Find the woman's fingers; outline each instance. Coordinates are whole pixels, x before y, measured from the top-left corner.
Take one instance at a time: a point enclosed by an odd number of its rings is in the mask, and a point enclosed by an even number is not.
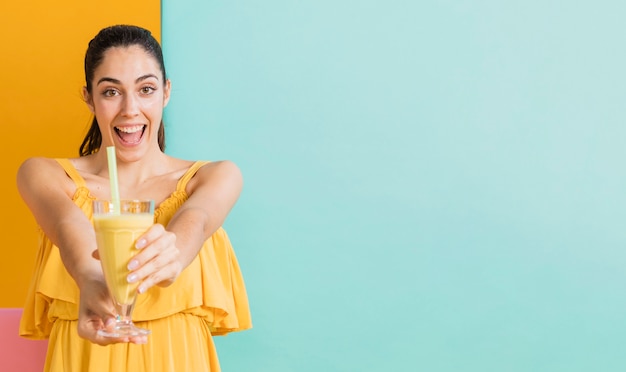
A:
[[[98,335],[98,330],[104,329],[113,330],[114,319],[112,316],[108,315],[101,316],[88,309],[81,311],[78,322],[78,332],[79,336],[99,345],[105,345],[116,342],[128,342],[128,339],[118,338],[107,338],[99,334]]]
[[[177,239],[174,234],[166,231],[162,225],[156,224],[146,232],[143,236],[138,239],[136,246],[140,250],[129,262],[128,269],[133,271],[128,274],[127,280],[132,283],[142,281],[137,290],[141,293],[145,292],[149,288],[155,285],[169,285],[177,278],[181,270],[181,264],[178,259],[179,257],[179,251],[175,244]]]
[[[78,332],[79,336],[92,342],[103,346],[116,343],[127,342],[138,344],[143,344],[147,343],[147,336],[127,337],[113,337],[101,335],[98,331],[103,330],[110,332],[114,331],[115,325],[115,320],[114,316],[108,314],[103,316],[98,315],[91,311],[88,310],[80,313],[78,323]]]

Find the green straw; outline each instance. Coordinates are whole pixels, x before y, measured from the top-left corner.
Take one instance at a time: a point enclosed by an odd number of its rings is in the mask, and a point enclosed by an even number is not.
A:
[[[107,149],[108,167],[109,173],[111,194],[111,198],[113,205],[113,214],[120,214],[120,205],[119,186],[118,181],[116,160],[115,147],[110,145]]]

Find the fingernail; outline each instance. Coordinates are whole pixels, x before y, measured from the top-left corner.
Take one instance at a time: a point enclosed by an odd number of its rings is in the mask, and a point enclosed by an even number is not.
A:
[[[130,283],[134,282],[135,280],[136,282],[137,276],[136,274],[131,274],[127,277],[127,281]]]
[[[133,270],[137,268],[139,265],[138,261],[136,260],[131,260],[128,265],[127,267],[129,270]]]
[[[141,239],[136,242],[135,246],[137,249],[141,249],[141,248],[145,247],[146,243],[146,239]]]
[[[139,286],[138,289],[138,293],[140,293],[140,294],[145,292],[145,290],[146,290],[144,286]]]

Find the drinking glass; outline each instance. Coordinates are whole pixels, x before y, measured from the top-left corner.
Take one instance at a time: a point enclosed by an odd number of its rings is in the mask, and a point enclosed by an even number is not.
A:
[[[94,200],[93,205],[93,220],[96,236],[98,251],[106,283],[117,313],[115,325],[112,330],[99,330],[98,334],[107,337],[129,337],[147,335],[151,331],[134,326],[131,318],[137,295],[137,289],[138,283],[128,283],[127,278],[129,271],[127,267],[130,260],[138,250],[135,247],[136,239],[154,224],[154,202],[150,200],[120,200],[119,212],[115,210],[113,201],[107,200]]]

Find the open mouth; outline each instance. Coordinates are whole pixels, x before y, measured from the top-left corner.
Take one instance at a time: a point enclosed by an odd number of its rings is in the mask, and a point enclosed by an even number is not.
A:
[[[141,140],[146,129],[146,125],[131,125],[133,126],[116,127],[114,128],[119,138],[122,143],[131,145],[138,144]]]

